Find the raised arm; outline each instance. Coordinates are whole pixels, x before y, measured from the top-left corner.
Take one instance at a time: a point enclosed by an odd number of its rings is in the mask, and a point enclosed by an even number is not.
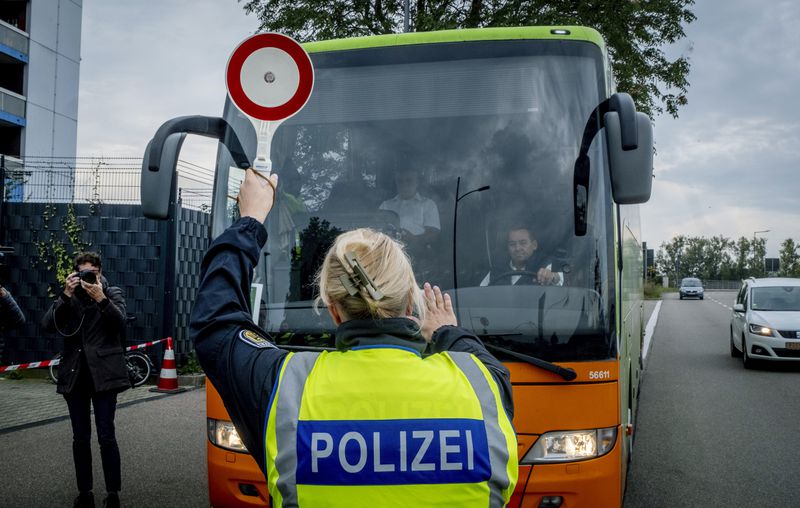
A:
[[[252,274],[267,236],[263,223],[272,204],[273,194],[271,188],[262,188],[252,170],[248,170],[239,198],[241,218],[215,240],[204,257],[201,268],[201,282],[191,317],[190,334],[200,362],[209,379],[217,389],[246,447],[263,470],[263,444],[260,439],[270,395],[282,360],[288,353],[275,347],[267,338],[267,334],[252,321],[249,297]]]

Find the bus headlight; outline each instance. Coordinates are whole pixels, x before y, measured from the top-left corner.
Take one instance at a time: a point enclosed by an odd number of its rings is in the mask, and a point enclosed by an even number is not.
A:
[[[561,431],[549,432],[541,435],[531,449],[522,460],[521,464],[557,463],[584,460],[599,457],[606,454],[614,447],[617,436],[617,427],[575,431]]]
[[[207,418],[207,429],[209,441],[216,446],[229,450],[238,452],[247,453],[247,450],[242,441],[232,422],[223,420],[219,420]]]

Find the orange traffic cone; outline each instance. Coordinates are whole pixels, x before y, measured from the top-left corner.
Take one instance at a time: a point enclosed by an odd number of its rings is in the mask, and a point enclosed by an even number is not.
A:
[[[158,382],[156,387],[150,388],[150,392],[157,392],[174,394],[186,391],[186,389],[178,386],[177,372],[176,367],[174,351],[172,345],[172,337],[167,337],[167,344],[159,377]]]

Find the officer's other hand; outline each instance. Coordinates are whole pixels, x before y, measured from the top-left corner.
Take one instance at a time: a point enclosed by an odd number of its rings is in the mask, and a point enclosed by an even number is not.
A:
[[[72,297],[74,294],[75,288],[79,285],[81,281],[77,272],[73,272],[66,277],[64,287],[64,294],[69,297]]]
[[[440,327],[450,325],[454,326],[458,324],[453,309],[452,303],[449,294],[443,294],[438,286],[432,286],[426,282],[423,286],[423,295],[425,302],[427,311],[425,320],[422,324],[421,329],[421,334],[427,342],[431,341],[433,333]]]
[[[239,189],[238,204],[241,217],[252,217],[262,223],[265,221],[267,216],[273,205],[278,181],[278,176],[274,173],[268,178],[258,173],[251,168],[246,171],[245,179]]]
[[[80,280],[81,286],[91,298],[98,302],[105,298],[102,287],[101,283],[98,281],[95,285],[82,280]]]

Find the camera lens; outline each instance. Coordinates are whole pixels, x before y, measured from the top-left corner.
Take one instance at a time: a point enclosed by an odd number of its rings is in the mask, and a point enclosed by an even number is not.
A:
[[[97,280],[96,273],[91,270],[84,270],[79,273],[80,279],[88,283],[92,284],[96,284]]]

